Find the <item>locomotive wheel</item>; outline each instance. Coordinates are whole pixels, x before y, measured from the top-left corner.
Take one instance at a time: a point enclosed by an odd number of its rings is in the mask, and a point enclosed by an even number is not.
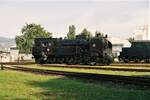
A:
[[[57,63],[61,64],[62,62],[62,58],[57,58]]]
[[[89,65],[91,66],[96,65],[96,58],[94,57],[90,57],[89,60]]]
[[[88,65],[92,66],[96,65],[96,62],[90,62],[90,64]]]
[[[77,64],[77,58],[75,56],[73,59],[73,64]]]
[[[75,60],[75,64],[80,64],[80,57],[76,57]]]
[[[106,65],[110,65],[110,64],[109,60],[106,64]]]
[[[54,63],[53,58],[50,58],[49,61],[52,65]]]
[[[90,58],[86,55],[84,58],[84,63],[85,65],[89,65],[90,61]]]
[[[141,61],[139,59],[135,59],[134,62],[137,63]]]
[[[54,58],[51,58],[50,61],[53,65],[54,62]]]
[[[38,60],[36,57],[35,62],[39,64],[44,64],[45,62],[42,58],[38,58]]]
[[[70,65],[71,64],[71,60],[68,56],[68,58],[66,58],[66,63]]]
[[[145,62],[146,63],[150,63],[150,59],[145,59],[144,63]]]
[[[81,56],[78,56],[74,58],[74,64],[83,64],[82,58],[83,59]]]
[[[113,61],[111,59],[107,59],[106,65],[110,65]]]
[[[75,59],[72,57],[70,57],[68,63],[69,64],[75,64]]]
[[[64,62],[64,58],[60,58],[60,64],[63,64]]]
[[[129,60],[127,59],[122,60],[126,63],[129,63]]]
[[[53,64],[57,63],[56,62],[56,58],[53,58]]]
[[[107,59],[106,58],[102,60],[102,64],[104,65],[108,65],[109,64]]]

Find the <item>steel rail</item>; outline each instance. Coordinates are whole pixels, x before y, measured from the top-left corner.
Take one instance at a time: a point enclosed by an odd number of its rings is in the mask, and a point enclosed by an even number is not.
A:
[[[90,66],[76,65],[60,65],[56,64],[58,65],[54,64],[44,64],[39,66],[46,67],[53,67],[66,68],[70,68],[83,69],[90,69],[101,70],[105,70],[118,71],[127,71],[134,72],[132,71],[139,72],[150,72],[150,69],[142,69],[128,68],[118,68],[108,67],[110,68],[106,67],[100,67]]]

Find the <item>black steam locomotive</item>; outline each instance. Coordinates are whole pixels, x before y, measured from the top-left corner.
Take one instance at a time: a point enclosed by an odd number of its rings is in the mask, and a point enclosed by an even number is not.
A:
[[[150,41],[144,40],[146,41],[143,40],[141,41],[136,41],[132,42],[132,44],[130,48],[123,48],[121,53],[120,54],[119,59],[122,61],[127,63],[128,62],[148,62],[146,63],[150,62]]]
[[[53,38],[37,38],[36,37],[34,46],[32,50],[32,53],[35,59],[35,62],[38,63],[47,63],[51,64],[55,63],[60,64],[64,63],[65,64],[76,64],[101,65],[108,65],[111,63],[112,63],[113,58],[112,57],[112,46],[111,42],[108,41],[106,37],[95,37],[88,39],[83,35],[78,35],[77,34],[76,39],[71,39]]]

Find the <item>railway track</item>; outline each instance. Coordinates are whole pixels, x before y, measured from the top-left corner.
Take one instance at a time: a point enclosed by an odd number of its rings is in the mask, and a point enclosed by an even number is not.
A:
[[[113,63],[108,66],[118,66],[123,67],[121,66],[132,67],[130,66],[134,67],[138,67],[136,68],[141,67],[149,67],[150,69],[150,63]],[[19,62],[3,62],[0,64],[7,65],[23,65],[36,64],[36,63],[32,61],[28,62],[24,62],[23,61]],[[49,64],[52,65],[67,65],[65,64]],[[82,66],[90,66],[88,65],[79,65]],[[69,64],[68,66],[70,66]],[[78,64],[77,66],[79,66]]]
[[[140,64],[142,63],[138,64],[130,63],[129,64],[123,63],[118,63],[116,64],[112,64],[108,67],[109,66],[96,66],[80,65],[74,65],[58,64],[42,64],[39,66],[44,67],[54,67],[65,68],[69,68],[84,69],[91,69],[100,70],[104,70],[119,71],[125,71],[134,72],[132,71],[137,72],[150,72],[150,64]],[[1,63],[4,65],[25,65],[36,64],[33,62],[19,62],[21,63],[15,62],[10,62],[8,63]]]
[[[139,66],[150,67],[150,63],[113,63],[108,66],[133,66],[138,67]],[[10,64],[15,65],[28,64],[37,64],[33,61],[21,61],[17,62],[2,62],[2,64],[7,64],[5,65]]]
[[[109,65],[112,66],[126,66],[131,67],[129,66],[136,67],[149,67],[150,69],[150,63],[113,63]]]
[[[0,64],[7,65],[24,65],[35,64],[35,62],[4,62],[0,63]]]
[[[117,63],[119,64],[113,64],[108,67],[109,66],[96,66],[80,65],[74,65],[58,64],[43,64],[39,66],[44,67],[51,67],[66,68],[70,68],[83,69],[87,69],[102,70],[106,70],[110,71],[108,70],[115,71],[120,71],[135,72],[150,72],[150,67],[147,66],[150,66],[150,64],[129,64],[129,66],[126,65],[128,64],[123,64]],[[27,65],[36,64],[33,62],[19,62],[21,63],[15,62],[10,62],[8,63],[1,63],[4,65]]]
[[[48,67],[54,67],[67,68],[71,68],[84,69],[91,69],[102,70],[106,70],[119,71],[129,71],[134,72],[132,71],[139,72],[150,72],[150,68],[148,69],[143,69],[139,68],[141,69],[135,68],[137,69],[133,68],[121,68],[107,67],[103,66],[105,67],[101,66],[102,67],[98,66],[100,67],[91,66],[77,65],[71,65],[57,64],[44,64],[39,66]]]
[[[127,76],[114,75],[98,74],[89,73],[73,72],[61,71],[53,70],[49,70],[41,69],[31,68],[16,66],[4,66],[4,69],[14,70],[21,71],[29,72],[34,73],[48,75],[52,75],[52,74],[56,75],[60,75],[72,77],[78,78],[89,79],[95,80],[106,81],[110,81],[115,83],[119,83],[128,84],[137,85],[143,87],[150,88],[150,78],[143,77]]]

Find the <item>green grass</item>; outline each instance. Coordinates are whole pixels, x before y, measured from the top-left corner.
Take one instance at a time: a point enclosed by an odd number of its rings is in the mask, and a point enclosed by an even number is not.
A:
[[[89,69],[83,69],[71,68],[67,68],[53,67],[43,67],[42,65],[42,67],[39,65],[33,64],[35,65],[23,65],[21,66],[32,68],[42,69],[51,70],[63,71],[72,72],[78,72],[89,73],[104,74],[120,75],[127,76],[150,76],[150,72],[136,72],[122,71],[118,71],[104,70]]]
[[[11,71],[0,71],[0,100],[149,100],[150,96],[150,90],[143,89],[139,89],[135,87],[119,85],[115,85],[110,83],[105,84],[103,83],[90,83],[86,81],[79,80],[66,78],[67,77],[57,76],[45,76],[21,72]]]

